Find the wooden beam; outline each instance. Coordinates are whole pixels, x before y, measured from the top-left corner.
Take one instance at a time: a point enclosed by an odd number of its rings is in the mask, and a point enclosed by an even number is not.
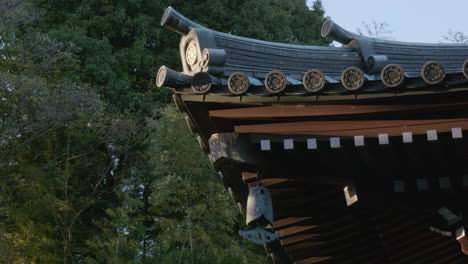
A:
[[[215,167],[220,165],[225,162],[243,163],[250,165],[258,165],[265,164],[262,160],[261,155],[258,154],[259,150],[254,149],[248,137],[244,135],[240,135],[235,133],[221,133],[217,134],[213,134],[209,140],[210,152],[210,160],[214,165]]]
[[[259,186],[259,185],[270,188],[277,187],[277,188],[284,187],[284,183],[285,184],[289,183],[289,186],[295,181],[290,179],[284,178],[275,178],[273,179],[266,179],[259,181],[255,181],[248,183],[249,189]]]
[[[310,251],[315,249],[321,247],[325,246],[325,242],[321,241],[310,241],[308,242],[304,242],[290,246],[286,247],[286,252],[295,258],[300,257],[302,257],[301,258],[310,256]]]
[[[290,227],[292,225],[296,224],[312,219],[312,217],[290,217],[288,218],[283,219],[276,221],[274,221],[273,226],[274,229],[281,229],[286,227]]]
[[[320,263],[324,261],[326,261],[332,259],[332,257],[331,257],[325,256],[327,257],[312,257],[298,261],[295,261],[294,264],[311,264]]]
[[[208,111],[210,116],[229,119],[258,119],[265,118],[269,119],[274,118],[303,117],[339,116],[358,115],[363,114],[367,115],[377,113],[403,112],[406,114],[421,111],[427,112],[428,111],[433,112],[442,110],[463,109],[468,107],[468,103],[457,103],[453,104],[428,104],[406,105],[303,105],[281,105],[230,109]]]
[[[281,239],[280,241],[282,246],[290,246],[300,242],[302,242],[321,236],[318,234],[298,234],[300,235],[293,236],[289,238]]]
[[[277,231],[276,233],[280,236],[281,239],[289,237],[293,235],[301,234],[306,232],[310,232],[312,230],[317,228],[317,226],[315,225],[307,225],[305,226],[295,226]]]
[[[248,183],[250,183],[258,180],[258,173],[254,172],[243,172],[242,174],[242,178],[243,182],[247,184]]]
[[[229,96],[213,94],[206,94],[200,95],[192,94],[182,95],[182,99],[185,101],[199,102],[228,103],[241,103],[246,104],[273,103],[282,102],[287,103],[322,102],[328,102],[332,103],[337,102],[350,102],[350,103],[371,101],[386,102],[393,100],[412,99],[416,97],[424,97],[425,101],[434,101],[439,102],[445,98],[455,96],[462,97],[466,96],[468,89],[466,86],[459,88],[450,88],[442,90],[418,91],[417,90],[407,89],[396,94],[395,92],[389,92],[358,94],[352,93],[343,95],[329,94],[322,94],[319,96],[271,96],[255,95],[233,96]]]
[[[414,135],[426,134],[428,130],[436,130],[439,132],[451,132],[453,127],[468,129],[468,119],[464,118],[462,119],[445,119],[423,120],[376,120],[354,121],[309,121],[301,122],[279,123],[248,125],[243,125],[235,126],[235,132],[240,133],[259,133],[282,134],[320,135],[327,136],[344,136],[353,137],[357,135],[367,137],[377,137],[384,132],[390,136],[403,136],[403,133],[410,132]]]

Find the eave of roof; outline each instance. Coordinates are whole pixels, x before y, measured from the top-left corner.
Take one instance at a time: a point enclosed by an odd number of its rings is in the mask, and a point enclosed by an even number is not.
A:
[[[173,88],[176,93],[185,94],[252,95],[279,95],[283,96],[304,95],[311,97],[326,94],[346,94],[354,96],[369,93],[398,93],[414,88],[429,92],[448,88],[461,89],[468,81],[468,44],[437,44],[411,43],[383,40],[361,36],[343,29],[330,20],[326,21],[322,30],[322,36],[341,42],[344,46],[339,48],[297,45],[269,42],[236,36],[211,30],[199,25],[188,19],[169,7],[164,14],[161,24],[182,35],[180,50],[184,71],[179,73],[163,66],[158,73],[157,85]]]

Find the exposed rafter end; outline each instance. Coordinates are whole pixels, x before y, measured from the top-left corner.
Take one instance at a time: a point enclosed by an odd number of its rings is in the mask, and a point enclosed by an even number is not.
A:
[[[284,139],[283,144],[284,149],[287,150],[293,150],[294,148],[294,140],[292,139]]]
[[[354,146],[356,147],[360,147],[365,146],[365,137],[363,136],[354,136]]]
[[[270,140],[261,140],[260,142],[261,150],[264,151],[270,151],[271,149],[271,144]]]
[[[462,128],[452,128],[452,138],[455,139],[459,139],[463,138],[463,135]]]
[[[350,206],[358,202],[358,197],[354,184],[349,184],[349,185],[344,187],[343,190],[345,197],[347,206]]]

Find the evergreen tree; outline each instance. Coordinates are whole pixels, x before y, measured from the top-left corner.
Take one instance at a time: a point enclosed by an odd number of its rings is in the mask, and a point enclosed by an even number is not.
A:
[[[169,90],[155,88],[154,76],[160,64],[178,68],[178,36],[158,25],[164,10],[170,4],[193,20],[216,30],[267,40],[294,43],[329,44],[318,36],[324,13],[318,0],[310,11],[303,0],[228,1],[224,0],[189,1],[173,0],[151,1],[138,0],[126,1],[78,0],[5,0],[0,5],[0,154],[0,263],[247,263],[265,263],[262,250],[243,241],[238,235],[239,219],[236,207],[230,203],[226,192],[175,109],[164,106],[170,102]]]
[[[104,174],[101,169],[101,164],[108,160],[98,148],[101,141],[98,126],[94,127],[101,115],[103,105],[98,95],[89,85],[78,83],[65,72],[77,65],[72,56],[75,46],[71,44],[65,44],[51,38],[46,34],[29,29],[29,24],[33,22],[27,14],[36,14],[30,5],[18,1],[11,1],[4,5],[1,14],[7,16],[7,23],[0,33],[2,44],[0,51],[1,63],[0,67],[1,99],[0,107],[2,115],[0,122],[0,185],[1,192],[0,203],[0,247],[3,252],[0,256],[0,263],[49,263],[68,262],[72,256],[83,252],[82,245],[87,236],[75,236],[79,230],[97,230],[89,223],[93,220],[82,216],[86,210],[98,200],[99,185]]]

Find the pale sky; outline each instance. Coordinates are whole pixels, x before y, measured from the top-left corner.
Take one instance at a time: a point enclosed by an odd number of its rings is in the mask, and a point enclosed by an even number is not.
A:
[[[462,32],[468,35],[468,0],[367,0],[321,0],[325,10],[325,16],[331,17],[337,24],[350,31],[355,32],[357,27],[362,28],[362,22],[372,22],[372,20],[388,23],[393,32],[392,35],[395,40],[405,41],[437,43],[444,42],[443,36],[448,34],[449,29]],[[308,0],[310,4],[314,0]]]

